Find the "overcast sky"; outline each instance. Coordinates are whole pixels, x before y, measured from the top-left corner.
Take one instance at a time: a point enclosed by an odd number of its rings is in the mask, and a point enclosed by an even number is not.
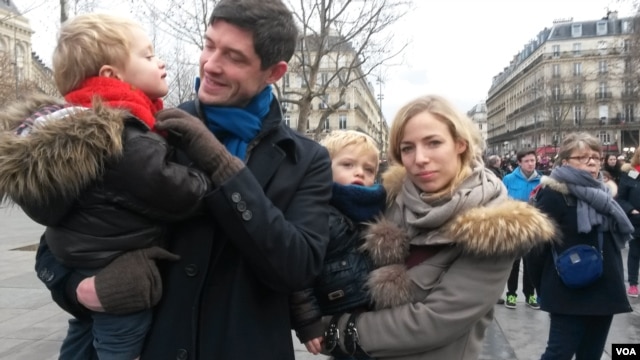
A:
[[[418,96],[431,93],[443,94],[464,112],[486,98],[493,76],[497,75],[523,47],[530,40],[546,27],[551,27],[554,19],[571,17],[575,21],[600,19],[606,15],[607,8],[619,11],[619,16],[631,15],[629,1],[589,0],[415,0],[415,9],[394,27],[396,36],[409,38],[413,41],[404,54],[404,65],[388,70],[382,89],[384,98],[382,102],[383,112],[388,122],[392,120],[395,113],[404,103]],[[48,63],[55,40],[55,31],[42,26],[42,12],[35,11],[27,15],[35,32],[33,36],[33,50]],[[45,12],[44,18],[52,16]],[[379,84],[374,84],[377,92]]]

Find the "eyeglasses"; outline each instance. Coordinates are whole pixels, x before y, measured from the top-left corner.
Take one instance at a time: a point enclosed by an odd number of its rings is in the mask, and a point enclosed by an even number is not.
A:
[[[597,163],[600,163],[602,160],[603,159],[598,156],[577,156],[573,157],[568,157],[568,159],[571,159],[576,160],[581,163],[583,164],[587,164],[590,160],[592,160]]]

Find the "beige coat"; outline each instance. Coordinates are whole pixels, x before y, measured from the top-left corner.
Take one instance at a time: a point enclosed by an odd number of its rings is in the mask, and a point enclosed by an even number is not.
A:
[[[409,240],[402,229],[398,229],[400,210],[392,205],[385,219],[371,226],[365,246],[377,263],[386,265],[372,273],[370,284],[373,299],[379,310],[362,314],[356,321],[361,345],[375,359],[389,359],[470,360],[479,357],[486,328],[493,319],[494,306],[503,291],[514,260],[545,239],[552,239],[556,228],[546,216],[533,207],[523,202],[501,198],[485,207],[472,209],[458,215],[441,228]],[[445,244],[444,248],[436,254],[409,270],[403,265],[410,245]],[[392,197],[398,193],[405,174],[403,168],[395,168],[385,179],[385,186]]]

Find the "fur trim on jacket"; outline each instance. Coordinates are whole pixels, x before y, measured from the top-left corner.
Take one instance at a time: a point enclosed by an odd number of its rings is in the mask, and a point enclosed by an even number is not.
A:
[[[41,204],[46,203],[50,194],[61,194],[63,198],[74,198],[90,183],[101,176],[106,163],[119,157],[123,150],[122,137],[124,121],[130,115],[120,110],[106,108],[97,103],[91,110],[76,112],[59,120],[50,120],[38,125],[26,136],[16,135],[16,129],[21,123],[43,107],[64,104],[61,100],[45,95],[33,95],[4,109],[0,117],[0,200],[5,201],[9,199],[19,204]]]
[[[446,243],[457,246],[461,254],[482,257],[498,257],[507,256],[515,258],[523,255],[542,242],[552,241],[556,235],[556,228],[551,220],[539,210],[525,202],[508,199],[482,207],[474,208],[459,214],[438,230],[440,239],[444,238]],[[370,224],[364,234],[365,242],[361,249],[368,252],[378,268],[370,274],[368,285],[375,308],[385,308],[407,303],[411,301],[411,284],[404,261],[409,254],[410,240],[404,229],[387,219],[379,219],[376,223]],[[383,179],[388,194],[392,194],[391,201],[399,194],[406,173],[403,167],[395,166],[387,171]]]

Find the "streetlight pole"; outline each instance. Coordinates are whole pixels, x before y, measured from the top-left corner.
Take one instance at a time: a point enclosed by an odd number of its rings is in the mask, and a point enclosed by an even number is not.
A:
[[[384,152],[383,125],[384,119],[382,109],[382,101],[384,98],[384,96],[382,92],[382,87],[383,81],[381,77],[381,75],[380,74],[377,78],[377,82],[379,86],[379,91],[377,95],[377,98],[379,102],[379,138],[380,150],[382,154]]]

